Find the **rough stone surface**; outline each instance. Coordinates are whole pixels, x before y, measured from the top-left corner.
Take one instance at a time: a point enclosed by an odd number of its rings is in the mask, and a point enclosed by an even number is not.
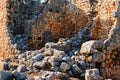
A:
[[[88,69],[87,71],[86,69],[85,80],[103,80],[103,79],[100,75],[100,73],[98,69]]]
[[[82,54],[88,55],[88,54],[97,52],[101,51],[104,45],[102,41],[96,40],[93,40],[86,42],[82,44],[80,52]]]
[[[20,64],[17,68],[18,72],[25,72],[26,70],[26,66],[24,64]]]
[[[65,72],[70,69],[70,68],[69,64],[63,62],[62,64],[61,62],[60,68],[62,72]]]
[[[120,53],[119,47],[120,48],[119,42],[120,44],[120,26],[119,28],[120,22],[119,17],[120,9],[120,4],[119,0],[46,0],[46,2],[42,4],[38,1],[34,0],[1,0],[0,3],[0,55],[3,59],[7,60],[8,57],[13,57],[13,55],[17,55],[18,59],[12,60],[21,63],[25,63],[28,65],[25,67],[32,66],[31,71],[39,74],[43,70],[47,70],[51,72],[46,78],[52,79],[56,78],[61,79],[65,79],[70,76],[80,78],[84,78],[85,70],[97,67],[100,71],[100,73],[105,78],[110,78],[114,80],[119,80],[120,64],[120,57],[119,53]],[[61,69],[65,69],[59,73],[62,63],[68,64],[72,68],[66,67]],[[26,76],[21,73],[17,76],[17,80],[26,79]],[[22,67],[19,67],[22,65],[18,65],[19,71],[21,72]],[[34,66],[35,62],[37,66],[43,67],[42,69]],[[23,72],[27,73],[29,71],[23,70]],[[46,42],[45,48],[40,49],[42,48]],[[45,79],[41,77],[37,79]],[[93,39],[95,41],[89,41]],[[53,40],[55,42],[49,42]],[[29,49],[31,51],[25,51]],[[52,73],[51,71],[56,71]],[[97,78],[92,78],[93,80]],[[116,7],[116,11],[114,11],[115,9]],[[114,12],[112,16],[113,10]],[[61,73],[65,71],[65,73]],[[15,68],[12,69],[15,70]]]
[[[11,72],[4,71],[0,71],[0,79],[3,80],[12,80],[13,79],[11,73]]]
[[[20,73],[16,70],[15,69],[12,73],[14,77],[18,77]]]
[[[6,62],[0,62],[1,67],[2,65],[1,69],[6,70],[10,70],[10,64]]]

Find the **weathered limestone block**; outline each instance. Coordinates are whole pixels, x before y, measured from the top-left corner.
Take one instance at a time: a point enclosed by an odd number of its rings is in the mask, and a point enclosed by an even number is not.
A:
[[[96,52],[98,53],[93,54],[92,58],[93,56],[93,62],[101,62],[105,61],[105,54],[100,52]]]
[[[54,54],[54,50],[52,49],[47,49],[49,50],[44,50],[46,51],[42,54],[45,56],[52,56]]]
[[[101,62],[105,61],[105,54],[101,52],[97,52],[92,55],[93,56],[86,57],[86,61],[89,62]]]
[[[99,40],[90,40],[92,41],[88,41],[82,44],[80,52],[81,54],[86,55],[93,54],[97,52],[102,51],[102,49],[104,46],[103,42]]]
[[[0,79],[3,80],[7,80],[5,79],[9,80],[13,79],[11,72],[5,71],[0,71]]]
[[[66,71],[70,70],[70,65],[64,62],[62,62],[60,66],[61,71],[64,72],[68,72]]]
[[[98,69],[96,68],[94,69],[90,69],[86,70],[85,76],[85,80],[103,80],[103,79],[100,75],[100,73]]]
[[[0,17],[0,25],[1,27],[0,32],[1,30],[0,34],[1,35],[0,38],[1,45],[0,43],[1,47],[0,45],[0,51],[1,57],[5,57],[4,58],[10,54],[11,52],[10,53],[11,50],[9,40],[9,35],[8,37],[9,34],[7,28],[7,23],[6,23],[8,18],[7,15],[7,10],[6,6],[7,4],[7,0],[3,0],[5,1],[1,1],[0,6],[0,14],[1,12]]]

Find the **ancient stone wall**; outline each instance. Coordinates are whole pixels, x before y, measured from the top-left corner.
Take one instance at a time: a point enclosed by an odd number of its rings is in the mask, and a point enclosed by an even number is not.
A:
[[[1,1],[3,0],[0,0],[0,52],[1,56],[3,56],[9,53],[9,49],[10,49],[8,36],[6,23],[7,21],[7,7],[6,9],[7,0]]]
[[[23,34],[25,33],[32,37],[28,43],[30,45],[28,46],[34,49],[39,48],[40,44],[42,47],[41,43],[44,43],[44,32],[46,31],[50,31],[51,33],[51,39],[52,41],[56,41],[61,37],[71,37],[75,35],[82,27],[85,27],[89,20],[88,19],[88,13],[90,12],[90,8],[89,1],[87,0],[60,0],[62,1],[56,0],[58,1],[54,2],[51,0],[49,0],[48,3],[44,4],[42,4],[36,1],[8,1],[9,7],[8,14],[9,12],[9,27],[11,31],[11,32],[14,36],[18,34]],[[101,0],[103,1],[98,1],[98,3],[95,8],[95,10],[98,14],[96,16],[94,20],[94,27],[92,31],[93,33],[93,39],[100,39],[104,40],[107,39],[107,35],[109,31],[115,20],[113,16],[111,15],[115,8],[115,4],[116,0]]]
[[[0,28],[1,26],[0,31],[0,53],[1,57],[5,58],[6,57],[11,57],[11,55],[14,55],[21,52],[19,51],[18,47],[17,49],[18,45],[16,42],[17,42],[15,39],[14,33],[17,29],[17,33],[18,31],[19,33],[21,32],[22,35],[23,33],[21,31],[19,32],[19,30],[25,30],[24,29],[19,27],[17,28],[13,28],[15,27],[15,23],[16,23],[18,22],[14,22],[14,20],[20,21],[20,20],[15,18],[16,13],[14,8],[15,8],[14,3],[10,2],[10,0],[3,0],[5,1],[1,1],[0,4],[0,13],[1,11],[0,18]],[[19,24],[20,26],[20,23],[18,23]]]
[[[85,27],[89,20],[88,18],[88,14],[91,10],[90,8],[89,1],[87,0],[63,0],[61,1],[57,0],[56,2],[52,2],[52,0],[48,0],[50,1],[45,5],[44,5],[43,9],[43,13],[39,14],[39,15],[36,19],[36,20],[31,23],[31,36],[33,37],[32,42],[34,43],[30,45],[36,44],[36,46],[38,45],[37,43],[41,41],[37,40],[38,37],[42,37],[40,36],[43,35],[44,31],[48,30],[51,31],[51,40],[54,41],[58,40],[58,38],[63,37],[71,37],[75,35],[82,27]],[[112,16],[113,10],[114,12],[116,0],[99,0],[95,8],[96,13],[97,13],[95,18],[94,16],[94,23],[92,31],[93,33],[93,39],[99,39],[103,40],[107,39],[107,37],[108,33],[115,21],[115,18]]]
[[[107,34],[108,36],[109,31],[114,23],[115,21],[115,19],[112,15],[115,9],[115,4],[117,0],[98,0],[98,3],[96,7],[96,10],[98,13],[96,17],[95,24],[95,26],[93,30],[94,39],[100,39],[104,40],[107,39]]]
[[[85,26],[88,20],[87,21],[87,16],[85,12],[81,8],[77,7],[77,5],[71,1],[67,0],[58,0],[54,1],[50,0],[49,1],[46,5],[43,6],[43,13],[39,14],[40,15],[36,18],[36,22],[33,22],[31,26],[32,32],[31,30],[31,35],[33,38],[32,42],[34,40],[33,44],[36,44],[37,46],[36,42],[40,42],[40,41],[36,39],[39,37],[43,37],[40,35],[43,35],[44,31],[49,30],[47,31],[51,31],[51,40],[53,41],[57,41],[59,38],[64,37],[71,37],[75,35],[80,29],[81,28]],[[85,2],[84,4],[86,4]]]
[[[115,8],[115,4],[117,0],[98,0],[98,2],[95,8],[95,10],[97,13],[95,18],[94,19],[94,23],[95,21],[94,26],[94,27],[92,31],[93,31],[93,39],[100,39],[104,40],[107,39],[107,34],[108,36],[109,31],[114,23],[115,21],[115,19],[112,15],[113,11],[114,13]],[[88,11],[92,11],[90,9],[89,0],[70,0],[70,2],[78,8],[82,10],[83,10],[83,11],[86,15],[90,12]],[[82,20],[83,19],[79,20],[82,21]],[[81,25],[82,23],[82,22],[80,23]],[[84,22],[83,23],[87,23],[85,22]]]
[[[106,59],[102,66],[103,69],[101,69],[101,73],[103,73],[102,75],[107,77],[108,78],[112,78],[114,80],[118,80],[120,79],[119,75],[120,77],[120,44],[119,46],[120,40],[120,23],[119,25],[120,19],[119,20],[120,16],[120,13],[119,15],[120,11],[120,1],[118,1],[116,5],[116,9],[113,15],[114,18],[115,16],[116,20],[116,21],[112,27],[112,29],[110,29],[108,37],[108,39],[104,41],[105,46],[104,51],[106,55]]]

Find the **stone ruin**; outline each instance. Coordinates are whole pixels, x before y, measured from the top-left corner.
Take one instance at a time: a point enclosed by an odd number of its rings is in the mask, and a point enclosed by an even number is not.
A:
[[[40,0],[1,0],[0,3],[0,43],[0,54],[2,59],[0,63],[3,68],[0,72],[0,79],[5,80],[14,80],[12,79],[21,80],[63,80],[65,79],[72,80],[120,80],[120,26],[119,28],[120,22],[120,1],[118,0],[48,0],[44,3],[41,3]],[[12,63],[16,63],[18,65],[13,65]]]

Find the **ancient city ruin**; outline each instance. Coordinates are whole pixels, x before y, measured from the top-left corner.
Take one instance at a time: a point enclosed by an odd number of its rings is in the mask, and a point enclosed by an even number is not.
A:
[[[120,0],[45,0],[42,4],[40,0],[0,0],[0,80],[120,80]]]

